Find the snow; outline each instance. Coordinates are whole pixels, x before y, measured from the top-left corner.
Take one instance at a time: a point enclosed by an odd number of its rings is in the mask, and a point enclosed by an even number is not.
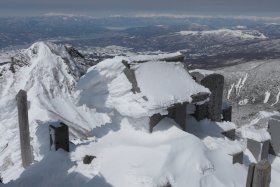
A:
[[[236,95],[239,96],[242,88],[244,87],[245,83],[248,78],[248,73],[246,73],[243,79],[242,77],[241,77],[235,86],[236,91]]]
[[[272,106],[276,105],[279,101],[280,95],[280,89],[278,87],[278,92],[276,96],[276,101],[270,106]]]
[[[263,142],[267,140],[270,140],[271,139],[270,135],[267,131],[266,129],[256,129],[253,127],[244,127],[240,130],[242,138],[247,139],[249,139],[254,140],[259,142]]]
[[[42,136],[39,126],[48,125],[45,121],[54,120],[58,120],[63,122],[70,126],[70,138],[81,137],[86,137],[90,135],[93,128],[109,121],[110,120],[107,114],[100,114],[93,109],[90,109],[83,106],[78,107],[74,105],[73,90],[79,75],[79,71],[74,63],[70,58],[63,46],[57,46],[49,43],[39,42],[32,45],[29,49],[22,51],[22,55],[28,60],[26,65],[20,67],[16,67],[16,74],[9,71],[5,72],[0,80],[0,129],[2,133],[0,137],[0,150],[2,150],[0,157],[0,172],[5,182],[9,181],[18,177],[23,170],[21,166],[17,113],[15,97],[20,88],[26,90],[29,104],[29,118],[31,143],[34,150],[35,160],[39,161],[43,158],[44,152],[40,151]],[[63,58],[68,59],[68,65],[64,62]],[[76,73],[69,74],[71,68]],[[48,134],[48,129],[41,132]],[[46,142],[49,142],[47,135]],[[52,51],[56,51],[55,55]]]
[[[152,108],[159,108],[163,106],[169,106],[175,103],[180,103],[187,102],[191,103],[192,99],[191,96],[200,92],[205,92],[209,93],[208,89],[196,83],[190,75],[186,71],[181,63],[157,62],[151,61],[151,62],[140,64],[135,67],[135,72],[136,78],[142,94],[146,96]]]
[[[265,93],[265,97],[263,103],[267,103],[270,97],[271,93],[272,92],[266,91]]]
[[[131,93],[132,86],[123,71],[125,67],[122,63],[123,57],[114,57],[116,58],[104,60],[95,66],[89,69],[86,75],[81,78],[77,85],[76,89],[80,92],[78,101],[78,105],[85,105],[90,108],[95,108],[99,111],[110,110],[116,109],[121,115],[128,116],[133,116],[133,115],[141,117],[146,115],[146,111],[141,104],[144,100],[141,95]]]
[[[280,161],[279,157],[275,156],[269,155],[268,161],[269,160],[271,164],[272,162],[271,168],[272,166],[271,174],[271,178],[274,179],[272,178],[276,179],[279,179],[280,171]],[[271,180],[270,186],[273,187],[275,187],[280,186],[280,180]]]
[[[244,126],[240,129],[256,125],[259,121],[263,119],[268,118],[275,116],[279,116],[279,112],[277,111],[270,112],[264,111],[259,111],[256,115],[256,117],[250,121],[250,123],[243,125]],[[239,129],[238,129],[239,131],[241,130]]]
[[[249,100],[246,98],[241,100],[237,103],[240,105],[244,105],[248,104]]]
[[[135,75],[138,86],[140,89],[140,93],[131,93],[132,85],[124,73],[125,65],[121,62],[128,59],[125,57],[114,57],[116,58],[104,60],[88,70],[87,74],[81,78],[77,85],[77,89],[80,93],[78,104],[81,105],[86,105],[90,108],[96,108],[99,110],[109,110],[116,109],[121,115],[139,118],[140,117],[150,116],[156,113],[166,113],[166,108],[173,104],[192,101],[191,96],[200,92],[210,93],[208,89],[195,83],[195,82],[184,68],[181,63],[177,63],[157,61],[151,61],[144,63],[131,65],[131,69],[135,71]]]
[[[167,58],[171,58],[183,55],[179,52],[174,52],[176,53],[165,53],[154,55],[137,55],[128,57],[128,61],[131,62],[136,62],[153,61],[157,61],[162,60]]]
[[[233,83],[232,83],[228,91],[227,96],[228,101],[229,100],[233,89],[235,84]]]
[[[247,26],[237,25],[239,26],[237,26],[234,28],[241,29],[247,29]]]
[[[237,29],[235,30],[223,28],[223,29],[214,30],[200,31],[180,31],[179,34],[184,36],[201,35],[203,36],[208,35],[218,35],[224,37],[237,37],[243,39],[266,39],[267,37],[262,33],[256,30],[239,30]]]
[[[23,67],[17,67],[14,74],[9,71],[5,72],[0,82],[0,172],[6,187],[46,186],[59,187],[94,186],[103,187],[146,186],[144,187],[164,186],[169,183],[172,187],[191,186],[219,187],[230,186],[245,186],[248,164],[254,161],[243,140],[231,141],[220,133],[235,128],[235,124],[230,122],[213,122],[207,119],[197,122],[192,116],[188,116],[185,126],[186,132],[181,130],[173,119],[167,118],[162,119],[154,129],[152,134],[147,132],[147,127],[149,123],[149,116],[155,112],[167,112],[161,108],[174,102],[191,101],[189,96],[194,93],[208,90],[195,84],[191,77],[180,63],[160,62],[154,60],[140,64],[129,63],[134,72],[141,91],[135,94],[131,92],[132,86],[123,72],[125,68],[121,61],[128,57],[117,57],[105,60],[89,69],[86,75],[81,78],[77,62],[70,57],[64,47],[48,43],[40,42],[35,44],[21,54],[28,60]],[[35,159],[34,163],[25,170],[21,165],[21,161],[15,96],[19,89],[26,89],[29,103],[29,118],[31,142]],[[65,123],[70,127],[70,153],[60,150],[53,152],[49,152],[49,125],[56,124],[61,121]],[[279,158],[270,158],[272,165],[272,187],[279,187]],[[244,151],[244,165],[238,164],[232,164],[232,154]],[[87,155],[97,156],[90,164],[83,164],[83,159]],[[255,135],[250,131],[247,135],[266,137],[265,133],[257,131]],[[194,108],[190,107],[187,113],[194,113]],[[262,112],[261,116],[268,116],[273,114]]]
[[[209,74],[214,74],[214,71],[202,69],[193,69],[195,70],[190,70],[190,73],[197,72],[203,75],[204,76],[211,75]]]
[[[188,133],[181,131],[172,119],[165,118],[156,127],[153,134],[133,130],[127,127],[124,121],[120,130],[115,132],[110,133],[98,141],[93,142],[76,147],[70,154],[66,153],[61,150],[47,154],[42,161],[35,164],[23,172],[22,177],[6,185],[9,186],[39,186],[43,187],[48,186],[69,186],[117,186],[145,186],[149,187],[166,185],[168,181],[172,186],[177,187],[190,185],[191,186],[213,186],[218,187],[228,185],[233,185],[242,186],[246,180],[246,169],[241,165],[232,165],[230,160],[231,156],[218,149],[219,143],[215,149],[209,150],[200,139]],[[86,155],[93,155],[97,157],[88,165],[82,164],[82,158]],[[224,167],[227,167],[227,173],[222,172]]]

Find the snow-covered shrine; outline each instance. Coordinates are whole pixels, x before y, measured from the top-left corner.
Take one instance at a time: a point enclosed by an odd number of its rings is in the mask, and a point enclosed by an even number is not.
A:
[[[222,75],[214,74],[210,75],[196,74],[190,74],[181,62],[183,59],[181,53],[171,53],[173,54],[153,55],[140,55],[132,57],[116,57],[112,59],[108,59],[89,69],[87,74],[79,81],[77,88],[81,90],[79,104],[84,104],[90,107],[94,107],[101,111],[108,110],[115,110],[122,115],[133,118],[142,118],[148,120],[149,130],[151,133],[158,122],[165,117],[173,118],[181,128],[185,131],[187,114],[195,116],[197,120],[208,118],[214,121],[220,121],[223,119],[222,114],[222,109],[223,89],[224,79]]]

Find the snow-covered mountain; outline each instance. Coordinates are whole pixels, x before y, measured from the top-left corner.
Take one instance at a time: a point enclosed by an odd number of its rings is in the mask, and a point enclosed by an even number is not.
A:
[[[184,36],[192,36],[211,37],[215,37],[223,40],[229,38],[239,38],[244,40],[261,39],[266,39],[267,37],[262,33],[256,30],[247,30],[227,29],[223,28],[225,29],[212,30],[194,31],[181,31],[178,33]]]
[[[0,148],[1,152],[0,159],[1,164],[0,172],[6,181],[17,176],[10,173],[15,167],[20,168],[20,153],[16,103],[15,96],[20,89],[26,90],[28,94],[30,128],[36,160],[40,160],[42,155],[37,146],[43,146],[38,144],[40,138],[48,138],[46,134],[48,132],[44,127],[38,126],[43,122],[51,120],[59,120],[64,122],[71,127],[70,131],[72,137],[83,136],[88,137],[93,127],[96,126],[98,121],[102,121],[102,119],[97,113],[89,114],[89,110],[82,107],[75,107],[73,97],[74,90],[76,83],[84,70],[70,55],[64,46],[59,46],[49,43],[40,42],[34,44],[26,50],[23,50],[12,58],[12,62],[0,66],[0,70],[1,74],[0,79],[0,128],[2,133],[0,137]]]
[[[268,111],[272,112],[280,109],[280,104],[279,100],[280,96],[279,74],[280,70],[280,59],[275,59],[273,60],[265,60],[251,61],[237,65],[217,69],[217,71],[225,76],[225,84],[224,97],[236,105],[236,110],[234,113],[236,121],[240,122],[240,125],[246,123],[250,123],[251,120],[255,118],[259,111]],[[265,124],[267,123],[261,122]]]
[[[226,95],[227,99],[232,100],[237,102],[241,105],[250,103],[253,104],[266,104],[280,108],[279,98],[280,94],[279,80],[280,62],[279,58],[274,60],[253,61],[234,66],[223,68],[219,70],[226,78]]]
[[[217,68],[212,71],[198,70],[191,70],[194,71],[199,71],[205,74],[213,73],[214,72],[222,74],[225,78],[224,93],[224,99],[230,101],[234,105],[233,110],[233,119],[236,124],[240,126],[247,124],[251,124],[252,120],[260,118],[266,118],[270,116],[263,116],[260,111],[274,112],[279,111],[280,107],[280,87],[279,83],[280,75],[279,77],[280,67],[280,59],[264,60],[255,60],[246,62],[244,59],[236,59],[237,65],[234,65],[226,67]],[[256,123],[263,127],[267,124],[267,119]]]

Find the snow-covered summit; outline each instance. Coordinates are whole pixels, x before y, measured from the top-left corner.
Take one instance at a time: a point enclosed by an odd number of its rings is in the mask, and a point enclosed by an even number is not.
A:
[[[234,124],[229,122],[221,122],[217,124],[208,120],[196,121],[195,117],[189,116],[185,124],[187,132],[180,129],[176,121],[168,117],[162,118],[154,129],[153,133],[149,133],[143,128],[149,124],[149,116],[155,113],[164,113],[167,106],[180,102],[193,102],[192,95],[202,92],[209,93],[208,89],[196,84],[189,74],[179,62],[167,62],[158,55],[147,61],[135,63],[136,59],[142,57],[117,57],[105,60],[94,66],[80,79],[79,63],[70,55],[67,48],[49,43],[40,42],[23,51],[14,60],[14,71],[9,70],[10,64],[4,64],[1,68],[8,68],[0,79],[0,174],[6,186],[17,187],[24,186],[68,186],[136,186],[165,186],[170,185],[174,187],[189,186],[213,186],[217,187],[230,186],[243,186],[246,182],[247,165],[232,164],[232,153],[243,150],[242,142],[229,140],[222,135],[221,131],[235,128]],[[29,105],[29,118],[31,143],[35,160],[30,167],[23,169],[21,163],[20,147],[15,96],[19,89],[26,89]],[[54,152],[49,152],[49,125],[61,121],[69,126],[71,144],[69,153],[62,150]],[[90,164],[84,164],[83,160],[87,154],[95,157]]]

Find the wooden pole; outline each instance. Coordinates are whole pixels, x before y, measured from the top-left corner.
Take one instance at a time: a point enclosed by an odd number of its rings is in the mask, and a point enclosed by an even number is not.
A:
[[[262,160],[256,164],[254,171],[254,175],[253,180],[252,187],[268,187],[270,186],[271,178],[271,166],[268,160]]]
[[[257,165],[255,163],[251,163],[249,166],[248,171],[246,185],[246,187],[252,187],[253,180],[254,174],[255,165]]]
[[[261,160],[261,161],[257,163],[258,164],[253,163],[249,165],[247,179],[246,183],[246,187],[268,187],[270,186],[271,178],[271,167],[270,163],[266,160]]]
[[[16,97],[18,112],[18,118],[19,128],[20,140],[21,152],[22,160],[22,164],[24,168],[28,167],[32,162],[32,155],[30,141],[29,129],[28,114],[27,98],[27,94],[26,91],[22,90],[20,90],[17,95]]]

